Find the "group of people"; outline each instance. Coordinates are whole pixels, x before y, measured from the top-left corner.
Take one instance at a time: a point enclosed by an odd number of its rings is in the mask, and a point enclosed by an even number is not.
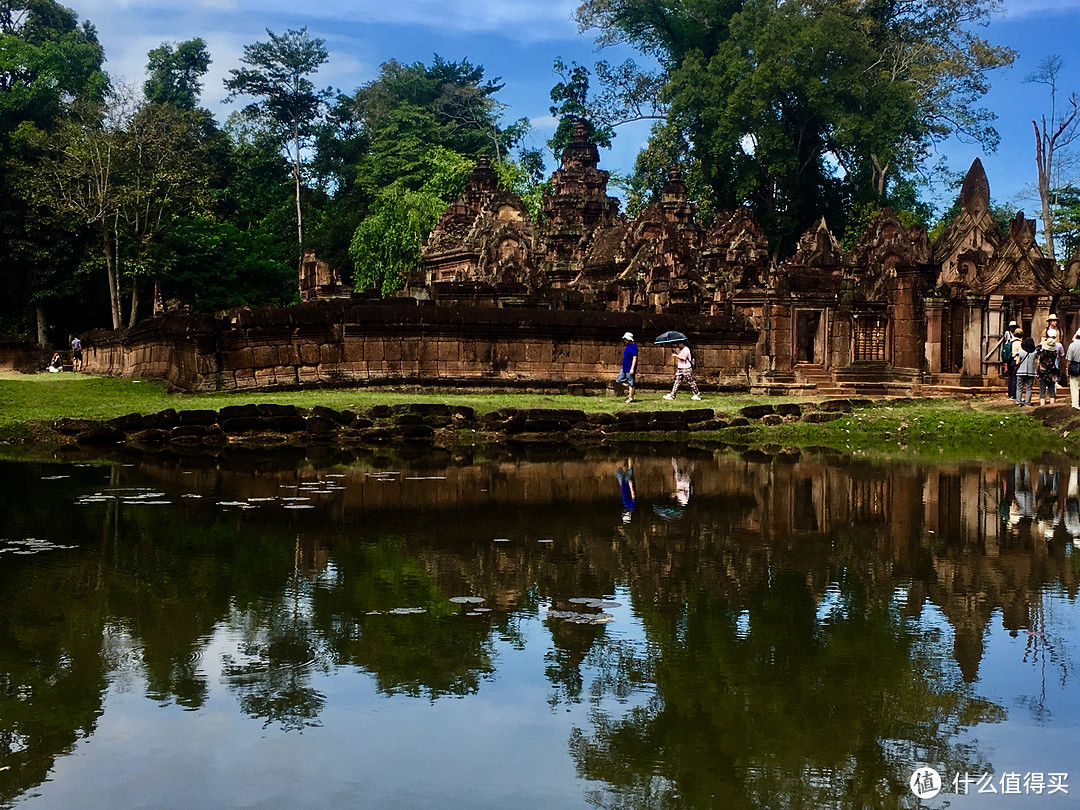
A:
[[[80,338],[75,336],[71,340],[70,345],[72,352],[72,371],[77,372],[81,371],[83,366],[82,345]],[[63,357],[60,352],[54,352],[47,367],[48,372],[60,372],[64,370],[64,362]]]
[[[701,400],[700,392],[693,375],[694,361],[692,352],[685,342],[677,342],[672,353],[674,368],[674,382],[670,393],[664,395],[664,400],[674,400],[681,385],[686,384],[692,392],[691,400]],[[637,372],[638,358],[638,349],[632,332],[626,332],[622,337],[624,345],[622,361],[620,372],[616,379],[616,383],[625,386],[626,396],[625,403],[633,403]]]
[[[1002,341],[1002,358],[1006,366],[1009,396],[1020,406],[1031,406],[1036,380],[1039,388],[1038,405],[1055,404],[1058,385],[1068,381],[1073,409],[1080,409],[1080,329],[1075,332],[1067,350],[1059,339],[1058,320],[1056,314],[1049,314],[1047,326],[1037,344],[1033,336],[1025,336],[1022,329],[1016,321],[1011,321]]]

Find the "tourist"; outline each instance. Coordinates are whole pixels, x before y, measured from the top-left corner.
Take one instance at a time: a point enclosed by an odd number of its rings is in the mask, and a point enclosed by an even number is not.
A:
[[[1058,336],[1058,319],[1056,315],[1052,313],[1048,315],[1047,322],[1047,326],[1043,336],[1044,339],[1048,337],[1052,338],[1056,340]]]
[[[61,354],[59,352],[55,352],[50,361],[47,367],[47,370],[52,373],[61,372],[63,371],[63,362]]]
[[[1010,400],[1015,399],[1016,392],[1015,359],[1013,348],[1015,336],[1019,329],[1017,322],[1012,320],[1005,331],[1002,339],[1001,356],[1003,364],[1002,374],[1007,377],[1008,395]]]
[[[1053,337],[1048,336],[1043,341],[1037,353],[1036,374],[1039,381],[1039,405],[1055,404],[1056,396],[1056,387],[1060,374],[1060,359],[1064,352],[1062,345]]]
[[[626,332],[622,337],[624,344],[621,369],[616,381],[617,384],[625,384],[627,397],[625,403],[634,403],[634,394],[636,371],[638,360],[638,350],[632,332]]]
[[[1078,330],[1068,348],[1065,359],[1071,397],[1071,404],[1074,409],[1080,410],[1080,330]]]
[[[672,354],[675,370],[673,388],[669,394],[665,394],[663,398],[667,400],[674,400],[681,383],[685,382],[691,389],[693,393],[691,399],[696,401],[701,399],[699,390],[693,376],[693,370],[694,362],[691,351],[685,343],[680,341],[676,345],[675,349]]]
[[[72,367],[73,372],[78,372],[82,370],[83,363],[82,358],[82,346],[80,338],[76,334],[71,341],[70,346],[72,351],[73,369]]]
[[[1020,343],[1020,349],[1017,355],[1016,368],[1017,383],[1016,390],[1016,402],[1018,406],[1031,405],[1032,390],[1036,376],[1036,345],[1032,337],[1024,337]]]

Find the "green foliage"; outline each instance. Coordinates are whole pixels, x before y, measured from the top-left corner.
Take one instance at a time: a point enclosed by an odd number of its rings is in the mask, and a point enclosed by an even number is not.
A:
[[[1070,186],[1056,192],[1055,195],[1058,212],[1058,219],[1056,223],[1056,238],[1060,240],[1062,262],[1073,257],[1080,257],[1080,190]]]
[[[144,84],[144,95],[151,104],[170,104],[185,110],[193,110],[198,104],[202,88],[202,78],[208,70],[211,60],[204,40],[197,38],[174,45],[165,43],[149,52],[147,68],[149,77]]]
[[[583,0],[576,14],[581,27],[597,29],[600,44],[627,43],[658,59],[667,74],[662,99],[670,103],[668,125],[690,145],[690,178],[700,177],[703,206],[715,210],[750,204],[778,252],[790,249],[798,235],[821,215],[843,231],[847,204],[883,200],[899,180],[923,168],[933,144],[957,132],[993,149],[997,139],[992,114],[977,104],[988,88],[988,73],[1016,58],[1012,50],[992,45],[971,33],[971,27],[986,21],[999,5],[993,0],[941,0],[917,4],[750,0]],[[642,176],[631,182],[635,205],[656,189],[659,160],[654,154],[641,163]],[[672,157],[672,130],[658,129],[655,135],[663,140],[654,153]]]
[[[109,83],[102,69],[104,54],[92,26],[79,22],[76,13],[50,0],[0,0],[0,256],[4,256],[0,277],[5,293],[0,308],[0,319],[36,341],[34,318],[48,315],[65,296],[65,280],[71,278],[85,248],[85,233],[75,221],[59,216],[26,192],[26,184],[33,178],[40,153],[31,133],[54,133],[74,104],[101,99]]]
[[[421,252],[422,244],[446,208],[463,190],[473,167],[472,162],[448,149],[437,147],[425,154],[424,169],[428,179],[418,190],[409,189],[405,183],[397,181],[377,196],[368,215],[356,230],[350,249],[355,268],[353,284],[356,291],[373,290],[387,296],[402,288],[409,274],[422,270]]]
[[[227,101],[243,95],[256,99],[242,109],[247,118],[274,124],[281,144],[289,154],[293,168],[298,243],[303,245],[302,184],[304,143],[316,132],[332,93],[331,89],[317,90],[309,78],[328,58],[324,40],[310,37],[306,27],[279,35],[267,29],[270,40],[246,46],[241,61],[247,67],[231,70],[224,84],[229,93]]]
[[[549,148],[558,156],[572,141],[573,132],[579,122],[585,125],[588,140],[600,147],[610,148],[614,133],[610,125],[593,120],[593,109],[588,102],[590,70],[574,61],[568,65],[560,58],[555,60],[553,67],[562,80],[552,87],[550,94],[552,105],[549,112],[559,120],[557,128],[548,144]]]
[[[233,224],[201,218],[192,218],[179,223],[168,232],[163,244],[161,261],[166,264],[167,277],[162,287],[165,299],[176,299],[198,311],[211,312],[242,305],[255,306],[271,303],[282,305],[292,303],[295,298],[295,273],[289,263],[275,257],[276,251],[273,237],[258,229],[241,230]]]

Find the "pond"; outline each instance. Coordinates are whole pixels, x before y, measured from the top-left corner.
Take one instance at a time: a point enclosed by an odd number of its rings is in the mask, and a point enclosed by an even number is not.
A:
[[[5,508],[0,513],[0,808],[718,808],[1071,807],[1080,793],[1080,725],[1078,567],[1080,472],[1068,462],[934,467],[856,465],[818,458],[683,450],[673,458],[654,449],[574,458],[416,459],[404,464],[376,455],[347,462],[149,458],[106,464],[0,463]]]

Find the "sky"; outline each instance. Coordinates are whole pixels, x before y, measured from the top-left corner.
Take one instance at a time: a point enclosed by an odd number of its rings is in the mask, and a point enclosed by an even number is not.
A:
[[[312,81],[348,93],[377,77],[380,64],[392,59],[430,64],[434,53],[451,62],[466,59],[485,68],[487,78],[499,77],[506,85],[496,98],[508,106],[503,119],[508,122],[524,117],[534,123],[530,146],[542,147],[555,128],[550,113],[549,89],[559,80],[551,66],[556,57],[590,66],[601,58],[615,64],[638,55],[627,47],[596,49],[593,32],[579,33],[572,16],[578,0],[323,0],[317,4],[306,0],[60,0],[96,27],[107,58],[106,69],[114,79],[142,85],[148,52],[163,43],[203,37],[214,62],[204,81],[203,102],[222,122],[237,105],[224,104],[223,79],[239,65],[244,46],[267,39],[266,28],[278,33],[306,26],[311,35],[325,40],[330,56]],[[1012,68],[991,74],[991,88],[982,105],[996,113],[1001,142],[995,154],[953,139],[938,148],[953,172],[964,173],[977,156],[984,162],[994,202],[1035,215],[1037,208],[1033,120],[1049,112],[1049,95],[1045,86],[1024,82],[1047,56],[1059,55],[1065,60],[1058,82],[1059,100],[1080,89],[1080,53],[1073,49],[1080,26],[1080,0],[1003,0],[1003,12],[981,33],[993,43],[1012,46],[1020,54]],[[647,122],[619,127],[611,149],[601,151],[601,168],[628,173],[648,136]],[[957,194],[938,183],[930,201],[947,208]],[[554,158],[547,156],[548,172],[556,168]]]

